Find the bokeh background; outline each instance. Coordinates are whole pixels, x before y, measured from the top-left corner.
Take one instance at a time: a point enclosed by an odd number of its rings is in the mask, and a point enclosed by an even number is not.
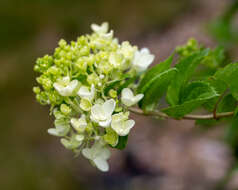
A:
[[[200,127],[191,121],[177,121],[171,120],[161,121],[141,116],[131,115],[136,121],[136,125],[131,133],[127,147],[124,151],[112,150],[113,154],[110,160],[110,172],[106,173],[99,172],[82,157],[74,158],[73,153],[61,146],[59,139],[47,134],[47,129],[53,125],[52,120],[49,115],[49,108],[39,105],[36,101],[32,92],[36,75],[33,70],[36,58],[53,52],[59,39],[63,38],[69,41],[74,40],[82,34],[90,32],[90,23],[108,21],[120,40],[127,40],[140,47],[148,47],[156,56],[155,64],[164,59],[171,53],[176,46],[185,43],[191,36],[208,46],[213,47],[220,43],[224,43],[235,59],[235,53],[238,49],[233,47],[236,37],[232,38],[225,25],[216,24],[209,28],[209,23],[223,14],[234,1],[230,0],[148,0],[144,1],[134,0],[19,0],[0,0],[0,113],[0,190],[7,190],[108,190],[192,190],[201,190],[222,189],[233,190],[238,189],[238,174],[233,175],[229,183],[223,185],[233,161],[232,151],[223,140],[224,126],[206,128]]]

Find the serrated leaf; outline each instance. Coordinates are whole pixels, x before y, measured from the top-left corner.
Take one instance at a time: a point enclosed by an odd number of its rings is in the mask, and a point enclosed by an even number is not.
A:
[[[194,72],[196,68],[201,62],[204,57],[208,55],[209,51],[209,49],[204,49],[204,50],[197,52],[196,52],[191,55],[180,60],[178,64],[174,67],[178,69],[178,73],[176,74],[175,78],[170,85],[168,89],[167,96],[167,100],[170,105],[174,106],[178,104],[179,104],[179,99],[181,90],[186,84]]]
[[[228,86],[229,87],[232,94],[234,98],[236,98],[238,101],[238,63],[231,63],[222,69],[217,71],[214,76],[216,78],[220,80],[225,82]]]
[[[218,96],[218,95],[214,89],[215,88],[211,87],[208,83],[199,81],[197,82],[193,82],[186,86],[181,96],[180,105],[171,106],[171,107],[163,109],[162,111],[168,115],[173,117],[176,118],[180,118],[187,114],[191,112],[195,109],[202,105],[206,101],[215,97]]]
[[[155,109],[157,105],[159,100],[167,90],[168,86],[173,79],[177,71],[177,69],[175,68],[171,68],[159,74],[150,81],[150,86],[148,86],[146,91],[144,93],[144,97],[142,100],[140,105],[141,105],[143,110],[147,111]]]
[[[112,148],[114,148],[122,150],[123,149],[126,147],[128,140],[128,135],[126,136],[119,136],[118,143],[115,147]]]
[[[140,93],[144,93],[148,87],[149,87],[151,83],[150,82],[159,74],[169,69],[173,60],[173,55],[172,55],[164,61],[149,69],[145,74],[143,78],[139,84],[138,89],[137,87],[137,92]]]

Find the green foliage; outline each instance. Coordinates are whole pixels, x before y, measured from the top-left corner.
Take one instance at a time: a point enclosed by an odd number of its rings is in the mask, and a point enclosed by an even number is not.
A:
[[[199,45],[194,39],[190,39],[186,45],[176,47],[175,51],[178,55],[178,57],[175,61],[177,62],[172,69],[171,66],[173,60],[174,54],[168,58],[168,59],[153,67],[145,73],[140,82],[137,89],[137,93],[143,93],[144,97],[140,102],[140,106],[145,112],[154,110],[158,107],[158,103],[167,90],[166,99],[169,106],[161,109],[161,111],[174,118],[178,119],[198,108],[204,108],[212,112],[215,108],[217,113],[226,112],[231,112],[236,109],[238,97],[238,64],[236,63],[228,64],[227,66],[223,67],[227,62],[224,50],[221,46],[214,49],[209,49]]]
[[[159,100],[166,91],[170,82],[172,81],[178,69],[174,68],[170,68],[170,66],[173,60],[173,55],[167,59],[149,70],[146,72],[137,89],[138,94],[139,93],[143,93],[144,97],[142,101],[141,101],[139,105],[145,110],[147,111],[155,109],[157,105]]]
[[[215,88],[211,87],[208,83],[197,81],[199,82],[193,82],[187,85],[182,93],[179,105],[172,106],[168,108],[161,110],[170,116],[177,118],[179,118],[189,113],[195,109],[197,108],[208,100],[218,96],[218,95],[214,89]]]
[[[151,84],[156,77],[163,72],[169,69],[173,60],[173,55],[169,57],[169,58],[153,67],[148,70],[143,77],[137,89],[137,92],[140,93],[144,93]]]
[[[175,67],[178,69],[178,72],[168,89],[167,96],[167,100],[170,105],[173,106],[177,105],[179,102],[179,98],[181,91],[186,84],[190,78],[194,73],[195,70],[204,57],[208,55],[209,50],[207,49],[193,53],[187,57],[182,58],[178,63]]]
[[[175,68],[171,68],[159,74],[151,80],[151,81],[147,83],[150,84],[150,85],[144,93],[144,97],[141,104],[143,109],[147,111],[155,109],[157,105],[159,100],[166,91],[170,82],[172,81],[177,71],[177,69]]]
[[[218,70],[214,76],[216,78],[220,80],[225,82],[229,88],[234,98],[236,98],[238,100],[238,68],[238,63],[233,63],[228,65],[222,69]]]

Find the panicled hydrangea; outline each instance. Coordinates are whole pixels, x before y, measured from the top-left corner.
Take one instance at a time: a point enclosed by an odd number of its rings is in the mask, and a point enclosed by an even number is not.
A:
[[[69,44],[65,41],[61,40],[53,55],[47,55],[37,60],[34,70],[41,75],[36,79],[40,86],[32,88],[36,95],[36,99],[42,104],[46,104],[51,105],[51,111],[55,117],[55,127],[48,129],[48,133],[55,136],[60,136],[62,145],[76,153],[80,153],[89,160],[95,166],[102,171],[108,171],[109,167],[107,161],[110,156],[109,147],[115,147],[116,149],[119,142],[120,136],[127,136],[135,124],[133,120],[129,119],[128,107],[136,104],[143,98],[143,94],[134,95],[132,90],[136,84],[127,84],[129,79],[135,78],[148,68],[147,67],[154,61],[154,55],[150,54],[149,50],[145,48],[141,50],[127,42],[119,43],[117,38],[113,38],[113,31],[108,32],[109,28],[108,23],[103,23],[102,25],[92,24],[93,34],[81,36],[76,40]]]

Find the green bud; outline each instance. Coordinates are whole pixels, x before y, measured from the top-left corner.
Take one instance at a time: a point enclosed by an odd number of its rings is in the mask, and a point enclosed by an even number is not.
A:
[[[109,92],[109,96],[113,98],[116,98],[117,96],[117,91],[116,91],[112,89],[110,89]]]
[[[60,109],[63,114],[67,115],[71,112],[71,108],[65,104],[61,104]]]

